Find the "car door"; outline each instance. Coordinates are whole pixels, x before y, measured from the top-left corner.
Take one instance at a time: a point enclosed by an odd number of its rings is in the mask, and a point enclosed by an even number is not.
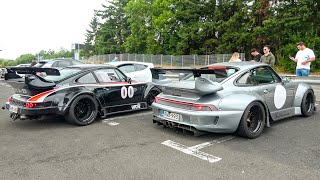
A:
[[[113,113],[111,112],[132,110],[133,108],[137,108],[137,103],[141,107],[140,101],[142,102],[144,90],[145,90],[146,84],[137,83],[133,82],[130,84],[127,79],[119,70],[111,68],[107,68],[105,69],[101,69],[94,71],[94,75],[95,74],[99,82],[99,88],[95,91],[99,92],[100,96],[103,97],[104,104],[104,108],[106,108],[108,112]]]
[[[292,109],[289,109],[292,107],[293,99],[293,88],[288,88],[286,84],[283,84],[281,79],[271,68],[267,66],[262,66],[264,67],[259,67],[252,70],[251,72],[253,80],[258,84],[256,91],[257,93],[261,94],[265,101],[268,106],[271,115],[274,120],[277,119],[284,117],[291,116],[292,114]]]

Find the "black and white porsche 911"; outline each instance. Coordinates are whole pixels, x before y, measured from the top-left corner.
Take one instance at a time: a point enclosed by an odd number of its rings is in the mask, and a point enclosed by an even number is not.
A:
[[[55,69],[47,68],[24,67],[18,68],[7,68],[8,72],[5,76],[5,81],[15,89],[15,94],[11,96],[6,104],[6,109],[10,110],[10,115],[12,119],[42,119],[47,116],[58,115],[64,116],[67,121],[73,124],[80,125],[87,125],[94,121],[98,115],[104,117],[111,114],[123,112],[132,111],[149,108],[152,103],[154,98],[160,91],[149,82],[138,82],[132,80],[114,66],[98,65],[90,65],[86,64],[67,67],[59,71]],[[17,73],[22,74],[27,74],[24,79],[16,75]],[[42,72],[46,72],[47,76],[39,76]]]

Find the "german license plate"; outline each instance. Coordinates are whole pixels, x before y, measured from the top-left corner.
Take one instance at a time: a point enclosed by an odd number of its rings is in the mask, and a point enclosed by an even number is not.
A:
[[[177,121],[181,120],[180,119],[180,114],[176,113],[174,113],[166,111],[162,111],[161,116],[165,118],[171,119]]]
[[[18,107],[13,105],[10,105],[9,110],[10,112],[17,113],[18,111]]]

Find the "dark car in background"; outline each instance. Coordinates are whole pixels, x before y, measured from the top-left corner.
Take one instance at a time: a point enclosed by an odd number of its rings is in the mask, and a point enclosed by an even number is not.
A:
[[[68,66],[84,64],[83,62],[74,59],[60,58],[58,59],[42,60],[39,61],[34,67],[46,68],[50,68],[61,69]]]
[[[156,94],[154,92],[159,90],[150,82],[139,82],[132,80],[117,68],[113,66],[101,65],[84,64],[67,67],[61,70],[50,68],[24,67],[17,67],[7,68],[8,72],[5,76],[5,81],[15,89],[15,94],[11,96],[6,104],[6,108],[11,112],[10,117],[13,119],[42,119],[46,116],[59,115],[65,117],[68,122],[78,125],[87,125],[96,119],[97,114],[103,117],[116,113],[140,110],[149,108]],[[15,73],[26,74],[25,78],[18,78]],[[38,72],[45,72],[48,76],[39,76]]]

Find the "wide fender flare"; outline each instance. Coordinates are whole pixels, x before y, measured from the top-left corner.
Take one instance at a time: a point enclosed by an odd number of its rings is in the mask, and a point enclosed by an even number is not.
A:
[[[267,105],[264,100],[259,94],[255,93],[246,94],[242,93],[235,93],[237,94],[232,94],[221,98],[218,106],[218,110],[225,111],[243,111],[244,114],[244,112],[250,103],[254,102],[255,101],[260,102],[263,106],[265,108],[266,122],[267,127],[270,127],[269,110]],[[241,119],[242,118],[239,118],[239,124]],[[242,115],[241,117],[244,115],[242,113]]]
[[[294,107],[301,107],[302,100],[306,91],[311,90],[312,90],[313,93],[313,91],[312,87],[308,84],[304,83],[300,83],[297,88],[295,93],[294,102]]]
[[[59,104],[59,110],[61,113],[62,114],[66,114],[68,111],[71,104],[74,100],[76,98],[81,95],[89,95],[93,97],[97,101],[98,105],[99,106],[101,107],[101,102],[98,100],[93,92],[89,90],[83,90],[79,91],[70,91],[66,94],[65,95],[63,101],[60,101]],[[100,112],[101,108],[100,109],[99,107],[99,112],[101,113],[103,112]]]
[[[159,91],[161,93],[162,92],[160,88],[156,86],[151,82],[148,82],[145,89],[143,99],[146,99],[149,93],[150,92],[154,90]]]

